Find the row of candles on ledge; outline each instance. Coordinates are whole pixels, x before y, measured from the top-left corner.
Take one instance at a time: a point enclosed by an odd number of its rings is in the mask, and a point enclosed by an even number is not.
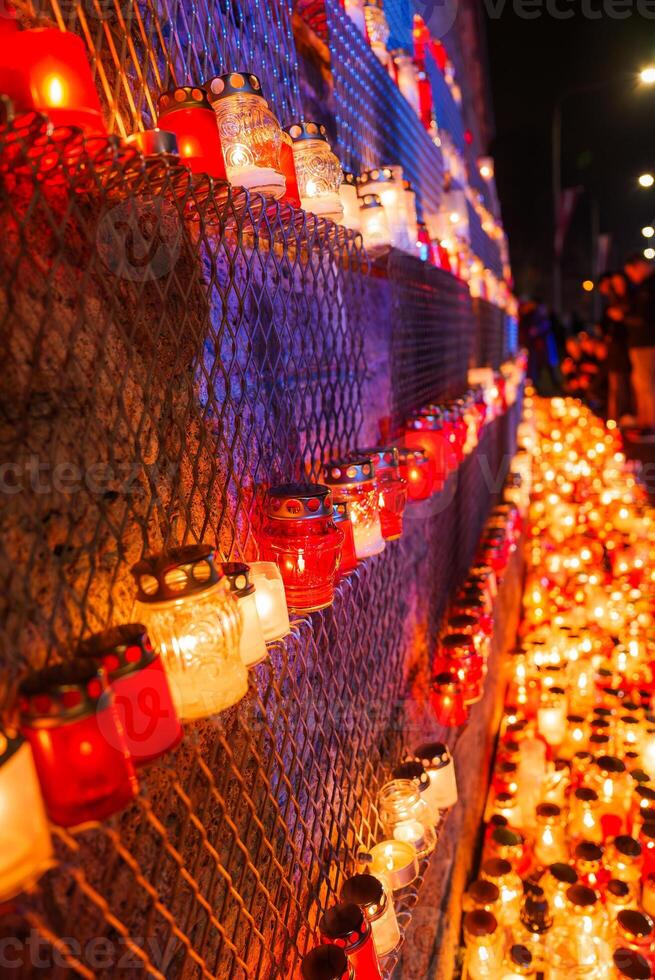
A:
[[[461,274],[460,252],[453,244],[442,245],[417,218],[416,195],[400,166],[394,165],[370,169],[359,175],[345,174],[330,146],[325,127],[317,122],[300,120],[283,129],[268,105],[258,76],[249,72],[234,71],[213,77],[201,85],[178,86],[161,94],[158,104],[158,128],[137,133],[128,138],[147,156],[180,157],[193,173],[202,173],[292,204],[361,232],[367,249],[373,253],[393,247],[415,254],[437,266]],[[18,111],[38,110],[47,113],[55,126],[77,126],[88,136],[106,135],[100,104],[81,37],[52,28],[18,30],[15,19],[0,17],[0,38],[6,39],[0,64],[0,92],[9,96]],[[496,293],[493,272],[483,269],[478,258],[463,263],[470,271],[473,288]]]
[[[655,515],[622,452],[615,423],[604,424],[576,401],[559,399],[533,403],[529,397],[523,439],[535,454],[526,550],[527,568],[520,646],[509,655],[507,696],[489,800],[480,875],[465,895],[464,933],[468,976],[475,980],[509,980],[541,976],[548,980],[635,980],[652,978],[655,968],[655,699],[654,614],[655,548],[652,542]]]
[[[445,743],[435,742],[418,746],[409,758],[392,771],[392,780],[382,786],[377,804],[382,824],[388,838],[359,856],[361,871],[344,882],[339,903],[326,911],[319,924],[322,943],[307,954],[301,968],[301,980],[381,980],[383,959],[398,950],[401,940],[392,897],[412,883],[419,873],[419,863],[429,857],[437,844],[437,829],[444,812],[457,802],[457,787],[453,760]],[[431,701],[437,723],[452,728],[466,723],[471,706],[481,699],[493,631],[493,603],[512,553],[516,550],[529,494],[529,460],[524,452],[514,458],[503,501],[492,511],[470,573],[450,604],[449,612],[433,658],[434,679]]]
[[[492,377],[457,402],[420,411],[408,421],[404,445],[363,450],[324,466],[324,484],[290,484],[268,489],[260,538],[261,562],[217,564],[212,546],[189,545],[143,559],[131,569],[137,586],[137,621],[94,634],[80,644],[71,663],[41,670],[25,678],[18,689],[18,737],[0,736],[0,902],[30,884],[52,861],[46,814],[53,823],[70,828],[105,819],[128,804],[137,792],[136,770],[172,750],[182,737],[181,722],[210,716],[239,702],[247,692],[249,669],[267,658],[267,644],[281,639],[290,631],[289,609],[302,614],[328,606],[333,601],[336,582],[402,535],[405,502],[429,500],[476,443],[483,424],[504,410],[513,377]]]

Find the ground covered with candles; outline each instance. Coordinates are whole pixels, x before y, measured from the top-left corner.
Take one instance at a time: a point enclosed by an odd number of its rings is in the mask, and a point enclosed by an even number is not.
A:
[[[655,966],[655,770],[655,664],[652,658],[655,551],[652,541],[655,514],[639,481],[639,465],[625,460],[617,427],[600,421],[576,401],[557,399],[528,401],[523,438],[533,457],[531,496],[525,539],[526,572],[522,619],[517,646],[508,656],[506,697],[484,823],[481,861],[463,899],[463,975],[474,980],[543,976],[547,978],[650,978]]]

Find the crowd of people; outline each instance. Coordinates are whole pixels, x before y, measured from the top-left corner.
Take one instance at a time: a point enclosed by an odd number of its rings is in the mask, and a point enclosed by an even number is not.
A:
[[[595,411],[615,420],[631,432],[632,438],[655,441],[655,267],[640,252],[629,256],[621,269],[604,273],[597,284],[604,306],[600,322],[587,329],[574,321],[567,328],[537,300],[521,303],[519,327],[521,344],[529,350],[529,373],[543,394],[565,393],[585,400]]]

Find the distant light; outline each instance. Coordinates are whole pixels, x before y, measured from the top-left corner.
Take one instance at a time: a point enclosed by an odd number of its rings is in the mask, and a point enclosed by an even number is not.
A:
[[[655,83],[655,66],[648,66],[640,72],[640,79],[642,83],[650,85]]]
[[[492,175],[491,169],[487,164],[480,166],[480,174],[483,179],[490,179]]]
[[[651,226],[645,226],[641,230],[643,237],[650,239],[655,235],[655,229]]]
[[[592,280],[583,280],[582,286],[583,290],[587,292],[591,292],[594,288],[594,284]]]
[[[457,224],[460,220],[460,216],[458,212],[455,211],[450,213],[449,219],[452,224]]]
[[[655,182],[655,177],[650,173],[645,173],[639,176],[638,181],[639,185],[644,188],[648,188],[652,187]]]
[[[647,247],[643,253],[644,257],[650,261],[651,260],[655,259],[655,248]]]

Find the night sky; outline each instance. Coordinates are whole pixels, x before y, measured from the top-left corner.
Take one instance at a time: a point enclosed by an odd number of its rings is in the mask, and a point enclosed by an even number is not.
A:
[[[516,292],[550,299],[552,252],[551,160],[551,119],[554,100],[567,90],[607,81],[599,91],[569,96],[563,103],[563,186],[583,185],[585,194],[579,201],[564,253],[564,307],[586,314],[588,299],[580,283],[591,275],[591,195],[598,201],[601,231],[612,232],[611,264],[616,266],[628,251],[647,246],[640,229],[655,220],[655,187],[645,191],[637,186],[637,176],[648,169],[655,173],[655,85],[647,89],[637,81],[640,68],[655,63],[655,20],[645,20],[636,13],[626,20],[583,18],[579,3],[559,0],[559,8],[576,10],[575,18],[561,22],[544,13],[535,21],[520,18],[508,0],[500,17],[486,17],[496,134],[492,147],[505,227],[509,234]],[[602,0],[587,0],[587,7],[602,9]]]

